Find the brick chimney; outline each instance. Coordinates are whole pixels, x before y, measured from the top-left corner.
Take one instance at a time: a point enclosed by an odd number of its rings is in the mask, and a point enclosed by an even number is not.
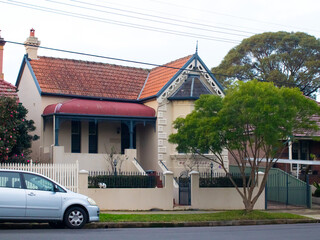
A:
[[[5,43],[6,43],[3,38],[2,39],[0,34],[0,80],[4,81],[2,80],[4,80],[3,67],[3,52]],[[1,33],[1,29],[0,31]]]
[[[35,36],[35,30],[32,28],[30,31],[30,35],[26,40],[24,43],[25,45],[27,55],[28,53],[28,58],[33,59],[38,59],[37,54],[38,48],[41,42]]]

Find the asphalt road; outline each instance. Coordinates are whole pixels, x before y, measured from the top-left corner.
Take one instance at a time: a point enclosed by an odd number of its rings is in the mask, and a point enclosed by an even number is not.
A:
[[[42,240],[40,239],[48,240],[60,240],[69,239],[86,240],[91,239],[98,240],[102,239],[106,240],[117,239],[123,240],[128,239],[151,240],[168,240],[172,239],[177,240],[204,240],[208,239],[212,240],[216,239],[223,240],[257,240],[255,239],[264,240],[276,239],[287,240],[299,240],[303,239],[314,240],[319,240],[319,224],[289,224],[285,225],[257,225],[253,226],[209,227],[174,228],[142,228],[110,229],[84,229],[80,230],[58,229],[12,229],[8,230],[2,229],[0,231],[0,240]]]

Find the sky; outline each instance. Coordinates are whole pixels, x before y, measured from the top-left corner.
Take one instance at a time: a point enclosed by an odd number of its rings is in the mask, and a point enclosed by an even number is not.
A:
[[[294,32],[301,31],[320,38],[320,0],[254,0],[199,0],[195,1],[187,0],[62,0],[0,0],[0,23],[1,37],[8,41],[23,43],[29,35],[31,27],[35,29],[35,35],[41,42],[41,46],[46,47],[109,57],[155,64],[164,64],[185,56],[195,53],[197,42],[199,55],[209,69],[218,65],[229,51],[244,39],[259,33],[282,31]],[[15,85],[25,50],[24,46],[6,42],[4,50],[4,60],[3,69],[5,80]],[[43,49],[38,49],[38,55],[102,62],[121,65],[148,68],[152,66],[72,54]]]

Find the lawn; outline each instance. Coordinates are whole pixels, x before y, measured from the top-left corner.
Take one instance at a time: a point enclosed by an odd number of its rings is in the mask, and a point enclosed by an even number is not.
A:
[[[298,215],[287,213],[271,213],[263,211],[253,211],[247,214],[242,210],[235,210],[233,211],[228,211],[213,213],[189,214],[134,214],[106,214],[104,213],[100,214],[100,221],[103,222],[190,222],[213,221],[217,221],[240,220],[264,220],[268,219],[272,220],[277,219],[307,219],[305,217]]]

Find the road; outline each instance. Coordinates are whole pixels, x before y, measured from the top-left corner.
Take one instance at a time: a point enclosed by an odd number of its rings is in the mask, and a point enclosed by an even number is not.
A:
[[[80,230],[58,229],[12,229],[10,230],[0,229],[0,240],[42,240],[40,239],[48,240],[60,240],[69,239],[86,240],[91,239],[98,240],[102,239],[106,240],[117,239],[123,240],[127,239],[152,240],[171,240],[204,240],[208,239],[213,240],[217,239],[222,240],[257,240],[255,239],[264,240],[276,239],[287,240],[299,240],[303,239],[314,240],[319,240],[319,224],[291,224],[287,225],[266,225],[244,226],[205,227],[177,228],[143,228],[109,229],[84,229]]]

